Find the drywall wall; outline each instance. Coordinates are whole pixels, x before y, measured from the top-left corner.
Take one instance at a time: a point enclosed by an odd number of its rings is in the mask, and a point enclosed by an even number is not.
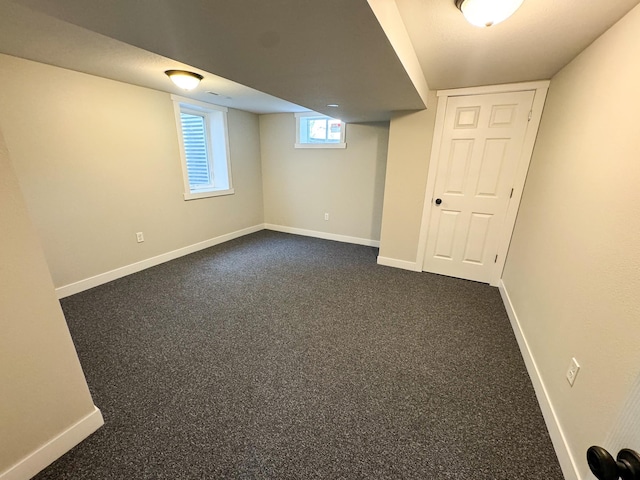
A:
[[[418,247],[423,208],[435,121],[437,99],[435,92],[429,92],[429,109],[424,111],[395,114],[391,120],[384,199],[380,253],[380,257],[387,259],[415,264],[418,252]],[[414,265],[416,269],[421,270],[422,265]]]
[[[260,115],[260,129],[265,223],[286,227],[368,240],[379,240],[388,138],[388,123],[358,124],[346,124],[346,149],[295,149],[295,119],[293,114]],[[324,220],[324,213],[329,213],[329,221]]]
[[[60,287],[124,266],[242,229],[263,223],[262,191],[258,115],[229,109],[228,119],[234,195],[184,201],[177,132],[172,102],[169,94],[0,54],[0,123],[33,221],[40,236],[55,286]],[[145,243],[136,243],[136,232],[144,232]]]
[[[0,478],[21,478],[16,471],[30,475],[47,465],[32,461],[25,467],[25,459],[96,411],[94,406],[59,304],[57,300],[42,250],[31,222],[3,139],[0,132],[0,269]],[[76,437],[69,448],[82,439]]]
[[[640,129],[637,119],[637,107],[640,103],[640,41],[640,7],[636,7],[553,78],[546,104],[503,277],[504,283],[578,471],[586,478],[591,478],[585,459],[586,448],[605,440],[629,394],[640,364],[640,208]],[[581,367],[574,386],[570,387],[565,377],[572,356],[577,359]],[[640,450],[640,445],[627,446]]]

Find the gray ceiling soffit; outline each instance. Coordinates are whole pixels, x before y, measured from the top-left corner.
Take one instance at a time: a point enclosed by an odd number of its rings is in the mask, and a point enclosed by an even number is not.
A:
[[[354,122],[389,120],[392,110],[422,110],[425,106],[366,0],[188,0],[55,0],[14,0],[19,4],[100,34],[217,75],[304,107]],[[327,109],[326,104],[340,104],[340,109]]]

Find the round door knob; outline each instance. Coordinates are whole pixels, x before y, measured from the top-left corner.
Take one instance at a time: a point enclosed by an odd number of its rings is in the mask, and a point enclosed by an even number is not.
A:
[[[619,471],[621,471],[621,478],[624,480],[633,480],[640,479],[640,455],[636,451],[629,449],[623,449],[618,452],[617,461],[619,467]],[[625,468],[620,468],[622,465]]]
[[[442,203],[442,199],[438,198],[435,200],[435,204],[438,205],[440,205]]]
[[[621,478],[624,480],[640,480],[640,455],[635,451],[628,449],[622,449],[618,454],[616,459],[604,448],[597,446],[591,446],[587,452],[587,461],[590,469],[595,476],[600,480],[617,480]]]
[[[590,469],[595,476],[600,480],[619,480],[619,475],[616,461],[610,453],[604,448],[597,446],[591,446],[587,452],[587,461]]]

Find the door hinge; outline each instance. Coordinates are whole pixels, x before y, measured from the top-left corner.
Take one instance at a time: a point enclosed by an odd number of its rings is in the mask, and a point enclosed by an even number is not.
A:
[[[508,198],[512,198],[514,191],[514,189],[512,188],[510,193],[510,197]]]
[[[494,263],[497,263],[498,255],[496,255],[495,258]]]
[[[528,117],[528,121],[530,121],[532,117],[532,110],[530,110]]]

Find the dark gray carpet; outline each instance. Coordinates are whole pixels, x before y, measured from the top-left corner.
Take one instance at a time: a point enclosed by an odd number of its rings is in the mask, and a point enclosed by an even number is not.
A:
[[[498,291],[486,285],[433,275],[409,272],[376,265],[377,249],[264,231],[153,268],[65,299],[61,302],[96,404],[102,410],[106,425],[35,478],[40,479],[359,479],[563,479]]]

